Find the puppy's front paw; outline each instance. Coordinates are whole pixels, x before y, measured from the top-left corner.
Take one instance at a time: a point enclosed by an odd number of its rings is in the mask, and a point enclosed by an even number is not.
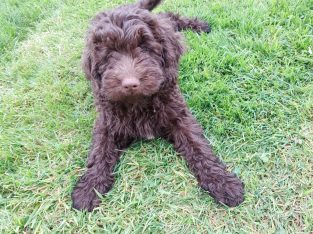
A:
[[[234,207],[239,205],[240,204],[244,201],[244,185],[242,181],[239,178],[235,177],[229,177],[221,187],[221,191],[219,193],[220,197],[216,197],[216,199],[220,202],[225,204],[230,207]]]
[[[96,207],[98,207],[100,203],[100,200],[94,190],[88,190],[85,188],[78,185],[73,189],[72,196],[73,205],[72,203],[73,208],[77,209],[78,210],[84,210],[90,212]]]
[[[215,198],[216,201],[224,204],[230,207],[234,207],[237,206],[244,201],[244,185],[242,181],[235,175],[229,173],[217,180],[209,181],[207,181],[206,186],[201,186],[203,187],[209,192],[211,196]]]

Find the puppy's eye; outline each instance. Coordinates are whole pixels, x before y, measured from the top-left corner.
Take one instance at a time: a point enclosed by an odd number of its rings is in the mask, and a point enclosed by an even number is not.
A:
[[[139,81],[142,82],[148,79],[147,78],[146,76],[143,76],[139,78]]]
[[[142,44],[142,45],[139,46],[139,47],[142,53],[143,52],[149,52],[149,48],[148,48]]]
[[[115,67],[112,65],[108,65],[107,68],[107,70],[111,70]]]

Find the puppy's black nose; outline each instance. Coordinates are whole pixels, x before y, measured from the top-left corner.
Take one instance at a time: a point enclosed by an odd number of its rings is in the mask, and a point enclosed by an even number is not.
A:
[[[125,89],[135,89],[139,87],[140,83],[138,79],[132,78],[127,78],[123,80],[122,83],[122,87]]]

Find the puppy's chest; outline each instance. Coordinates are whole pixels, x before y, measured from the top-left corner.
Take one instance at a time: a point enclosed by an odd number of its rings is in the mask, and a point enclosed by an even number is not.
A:
[[[150,110],[135,111],[131,112],[125,112],[121,115],[117,116],[116,117],[114,121],[118,131],[119,132],[132,137],[136,138],[149,139],[153,139],[156,137],[157,133],[156,128],[157,130],[157,119],[156,112],[152,109],[153,110],[148,109]]]
[[[136,123],[133,126],[134,131],[135,133],[135,137],[140,138],[146,139],[150,140],[155,138],[156,134],[156,132],[154,126],[154,125],[151,120],[149,120],[145,119],[139,123],[134,122]]]

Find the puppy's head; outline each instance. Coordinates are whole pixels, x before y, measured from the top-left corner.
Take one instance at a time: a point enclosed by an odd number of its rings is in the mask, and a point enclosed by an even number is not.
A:
[[[99,14],[94,20],[87,38],[87,46],[84,56],[84,70],[88,79],[92,80],[94,89],[96,89],[96,93],[100,97],[113,102],[135,102],[151,96],[156,93],[171,79],[173,79],[173,75],[167,74],[169,70],[177,70],[177,66],[179,58],[183,51],[183,47],[180,42],[180,38],[169,25],[157,21],[156,17],[146,10],[138,9],[137,8],[122,8],[106,13]]]

